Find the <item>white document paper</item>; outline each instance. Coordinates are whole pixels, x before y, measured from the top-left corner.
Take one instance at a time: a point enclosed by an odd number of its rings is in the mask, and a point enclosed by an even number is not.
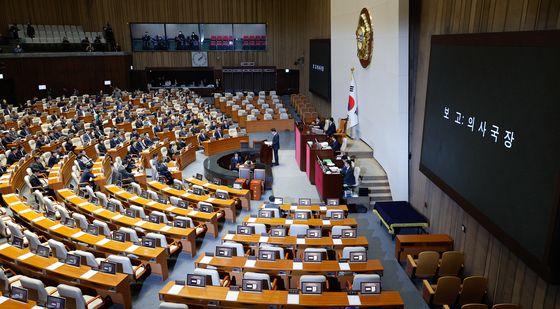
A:
[[[141,198],[138,196],[134,196],[130,198],[129,199],[129,200],[134,201],[136,201],[134,200]]]
[[[246,260],[244,267],[255,267],[256,263],[256,260]]]
[[[161,190],[166,191],[168,191],[172,189],[170,187],[166,187]]]
[[[208,199],[207,197],[206,202],[211,203],[216,199],[211,197],[209,198]]]
[[[320,206],[319,209],[320,207],[320,211],[326,211],[327,209],[327,207],[325,206]]]
[[[322,220],[322,224],[325,225],[331,225],[331,224],[330,220]]]
[[[193,216],[197,215],[199,212],[199,211],[194,210],[190,212],[189,211],[188,215]]]
[[[291,219],[286,219],[285,222],[286,225],[290,225],[293,224],[293,220]]]
[[[178,207],[173,206],[169,206],[169,207],[164,210],[167,211],[172,211]]]
[[[350,306],[360,306],[361,304],[360,296],[356,295],[348,295],[348,302]]]
[[[60,267],[61,266],[65,264],[60,262],[56,262],[52,264],[47,267],[47,269],[53,271]]]
[[[22,261],[32,256],[33,256],[35,255],[31,252],[29,252],[25,254],[20,256],[16,259],[21,260],[22,260]]]
[[[19,214],[24,214],[28,212],[32,211],[32,209],[28,208],[26,209],[25,209],[19,212]]]
[[[160,231],[166,232],[167,231],[171,229],[171,227],[166,225],[167,226],[165,226],[161,228],[160,227]]]
[[[40,221],[46,218],[43,216],[36,218],[31,221],[35,223]]]
[[[299,208],[296,206],[292,206],[294,205],[290,206],[290,210],[293,211],[297,210]]]
[[[80,207],[84,207],[90,204],[90,203],[86,201],[84,202],[83,202],[77,205]]]
[[[85,234],[84,232],[80,231],[70,236],[73,238],[77,238],[80,237]]]
[[[103,208],[99,208],[95,210],[92,212],[96,214],[101,212],[106,209]]]
[[[223,239],[228,240],[232,240],[234,237],[234,235],[232,234],[226,234]]]
[[[334,245],[342,245],[342,240],[340,239],[334,239],[332,240]]]
[[[102,246],[111,240],[107,239],[109,238],[105,238],[103,239],[102,239],[96,243],[96,245],[101,246]]]
[[[124,216],[120,214],[114,216],[110,219],[114,220],[118,220]]]
[[[299,294],[288,294],[287,299],[287,304],[299,304]]]
[[[125,251],[130,253],[135,251],[135,250],[139,248],[140,247],[136,245],[132,245],[126,249],[125,250]]]
[[[94,270],[90,270],[80,276],[80,278],[87,279],[91,278],[93,276],[98,272]]]
[[[350,267],[348,263],[339,263],[340,270],[350,270]]]
[[[226,301],[237,301],[239,295],[239,291],[228,291],[226,297]]]
[[[1,245],[0,246],[0,250],[2,250],[8,247],[10,247],[10,244],[9,243],[5,243]]]
[[[136,221],[135,226],[143,226],[146,222],[147,224],[147,221],[141,220],[137,222]]]
[[[251,218],[248,218],[247,222],[252,223],[256,222],[256,219],[258,218],[249,217]]]
[[[51,227],[50,226],[50,230],[55,230],[63,226],[62,224],[57,224]]]
[[[268,242],[269,238],[268,236],[260,236],[259,241],[259,242],[264,243]]]
[[[0,304],[1,304],[7,301],[9,298],[2,296],[0,296]]]
[[[305,244],[305,239],[303,238],[298,238],[297,237],[296,242],[298,245],[302,245]]]
[[[294,271],[295,270],[302,270],[303,268],[303,263],[299,262],[294,262],[292,267]]]
[[[167,293],[170,294],[174,295],[178,295],[184,286],[180,285],[173,285],[168,291]]]
[[[151,201],[147,203],[148,206],[152,206],[158,203],[154,201]]]
[[[208,264],[212,261],[213,257],[209,256],[204,256],[200,261],[200,263],[204,264]]]

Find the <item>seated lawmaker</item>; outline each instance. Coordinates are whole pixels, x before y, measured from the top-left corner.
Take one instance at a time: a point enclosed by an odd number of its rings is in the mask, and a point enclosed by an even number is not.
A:
[[[33,171],[29,178],[29,181],[32,188],[31,187],[31,191],[38,190],[50,196],[54,196],[54,190],[48,187],[48,185],[44,184],[39,177],[39,171]]]
[[[223,133],[221,128],[219,127],[217,127],[214,132],[214,137],[217,141],[218,140],[223,138]]]
[[[353,168],[350,160],[345,160],[344,162],[344,166],[341,171],[341,173],[343,176],[343,182],[345,187],[350,187],[355,185],[356,181],[354,175],[354,168]]]
[[[329,120],[328,127],[325,133],[328,136],[330,136],[336,133],[336,128],[333,117],[330,117]]]
[[[199,134],[198,135],[198,139],[199,143],[201,143],[208,140],[208,136],[206,135],[205,130],[201,130]]]
[[[341,148],[341,144],[340,144],[335,136],[331,136],[330,139],[329,145],[335,152],[339,152]]]
[[[95,177],[88,167],[83,172],[80,178],[80,181],[79,185],[81,188],[86,186],[87,185],[88,185],[93,188],[95,188],[94,177],[95,179]]]
[[[233,157],[231,158],[230,165],[230,170],[235,170],[238,166],[240,164],[244,161],[243,160],[239,155],[238,153],[235,153]]]
[[[173,182],[173,178],[170,172],[166,163],[164,163],[161,155],[158,155],[158,157],[155,163],[158,174],[165,179],[166,184],[171,185]]]

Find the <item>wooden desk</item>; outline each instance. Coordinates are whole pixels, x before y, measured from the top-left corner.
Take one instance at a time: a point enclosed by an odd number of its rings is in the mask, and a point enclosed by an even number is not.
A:
[[[275,237],[264,236],[255,234],[251,235],[247,235],[231,234],[229,233],[223,236],[223,241],[231,240],[237,242],[246,244],[257,247],[263,244],[279,246],[285,248],[292,247],[297,252],[309,247],[320,247],[331,248],[340,253],[344,247],[353,246],[360,246],[368,248],[368,242],[366,236],[359,236],[355,238],[348,238],[332,239],[331,237],[313,238],[309,238],[299,239],[295,236]]]
[[[173,131],[168,131],[166,132],[159,132],[158,135],[160,141],[162,142],[167,138],[169,142],[177,140],[176,139],[175,132]]]
[[[325,134],[315,134],[311,133],[311,129],[309,126],[302,124],[300,125],[294,124],[295,128],[295,142],[296,150],[295,152],[296,160],[301,171],[306,171],[306,147],[308,141],[313,141],[316,139],[320,142],[325,141],[327,137]]]
[[[97,205],[92,204],[77,196],[71,191],[67,189],[57,191],[59,196],[69,205],[89,217],[100,219],[110,225],[128,227],[133,228],[140,227],[146,231],[160,233],[176,241],[181,242],[184,251],[194,256],[196,253],[196,245],[195,240],[196,234],[194,229],[190,228],[184,228],[171,227],[162,223],[161,224],[157,224],[146,221],[139,218],[131,218],[123,215],[117,212],[112,212]]]
[[[231,222],[235,222],[236,218],[236,201],[232,199],[224,200],[214,198],[207,195],[197,195],[189,193],[183,190],[178,190],[168,186],[168,185],[155,181],[150,181],[146,183],[148,187],[167,196],[172,196],[180,198],[191,203],[206,202],[212,204],[214,207],[224,211],[225,216],[226,220]]]
[[[284,204],[280,205],[280,210],[289,213],[304,210],[308,210],[317,213],[326,214],[327,210],[341,210],[347,213],[348,209],[346,205],[329,206],[313,205],[306,206],[287,204]],[[262,204],[259,208],[264,209],[266,204]]]
[[[185,169],[188,165],[196,160],[196,148],[194,145],[188,148],[183,148],[177,156],[176,154],[176,162],[179,170],[181,171]]]
[[[113,275],[96,271],[90,278],[92,269],[84,264],[79,267],[72,266],[60,263],[56,257],[44,258],[31,253],[28,248],[22,249],[16,248],[6,243],[0,246],[0,261],[5,264],[18,270],[18,273],[22,273],[33,277],[53,280],[73,286],[78,286],[95,290],[97,294],[104,297],[109,296],[114,303],[123,305],[127,309],[132,308],[132,304],[130,287],[128,275],[120,273]],[[20,257],[27,257],[22,259]]]
[[[245,126],[247,133],[260,132],[269,132],[274,127],[278,132],[285,131],[294,131],[294,119],[275,119],[273,120],[266,120],[246,121]]]
[[[339,198],[342,196],[343,188],[343,175],[340,173],[336,173],[328,174],[322,170],[320,165],[319,160],[315,160],[315,184],[321,199],[325,200],[329,198]]]
[[[114,162],[116,158],[117,157],[121,157],[119,158],[124,159],[128,153],[128,147],[130,143],[130,141],[126,141],[122,146],[118,146],[115,148],[108,149],[107,152],[111,157]]]
[[[41,146],[40,149],[43,153],[46,152],[51,152],[55,150],[60,147],[63,143],[63,141],[62,140],[58,140],[56,141],[51,143],[47,145]]]
[[[416,257],[420,252],[427,251],[436,251],[440,253],[453,250],[453,240],[448,234],[419,234],[415,235],[396,235],[395,256],[398,261],[406,261],[406,255],[409,254]]]
[[[95,160],[98,158],[98,154],[95,148],[95,146],[97,143],[97,141],[92,141],[94,142],[90,142],[90,144],[83,146],[76,147],[74,151],[77,155],[78,154],[83,150],[84,150],[87,156],[93,160]]]
[[[71,178],[72,167],[76,157],[73,153],[70,153],[69,156],[63,159],[56,164],[50,169],[48,177],[48,183],[49,187],[56,191],[63,188],[68,182]]]
[[[240,149],[240,142],[249,142],[249,136],[239,136],[237,137],[227,138],[219,140],[213,141],[206,141],[202,143],[204,150],[204,154],[207,156],[211,156],[215,154],[236,149]]]
[[[296,219],[276,218],[259,218],[245,217],[243,220],[244,223],[261,223],[267,225],[267,227],[274,226],[289,226],[293,224],[300,224],[323,228],[324,229],[329,229],[333,226],[344,226],[357,227],[357,221],[353,218],[347,218],[339,220],[330,220],[314,219],[300,220]]]
[[[318,307],[345,307],[350,306],[347,293],[345,292],[324,292],[320,296],[314,295],[299,295],[299,304],[288,304],[288,291],[278,290],[265,290],[261,293],[247,292],[240,291],[236,301],[231,301],[225,300],[230,287],[208,286],[204,288],[199,288],[186,286],[182,286],[177,294],[168,292],[176,284],[173,282],[168,282],[160,291],[160,300],[181,303],[196,306],[208,307],[208,303],[218,301],[221,308],[246,308],[250,305],[251,308],[270,308],[270,305],[285,308]],[[362,307],[389,308],[404,308],[404,303],[398,291],[384,291],[380,294],[376,295],[360,295],[359,297]]]
[[[186,216],[192,218],[195,222],[205,224],[208,231],[214,238],[218,236],[218,213],[216,212],[208,213],[197,211],[192,208],[186,209],[170,205],[157,202],[150,199],[146,199],[126,191],[119,187],[114,185],[106,185],[106,191],[119,200],[129,205],[134,205],[139,206],[147,210],[154,210],[169,214],[171,216]],[[148,215],[149,211],[145,214]]]
[[[96,236],[91,234],[85,233],[78,228],[70,228],[63,225],[60,221],[48,219],[41,213],[35,211],[30,207],[22,202],[16,195],[7,195],[4,199],[16,217],[20,219],[34,230],[40,231],[50,237],[66,243],[70,242],[77,248],[86,251],[94,251],[107,256],[112,254],[117,255],[127,252],[138,256],[137,260],[139,260],[150,263],[153,273],[160,275],[164,281],[168,276],[168,267],[167,263],[168,253],[165,248],[150,248],[134,245],[131,241],[121,242],[107,239],[105,236],[101,235]]]
[[[315,160],[317,160],[317,156],[320,156],[322,158],[329,158],[334,159],[334,149],[323,149],[319,144],[312,142],[312,144],[306,143],[306,172],[309,180],[311,184],[315,185],[315,176],[316,172],[315,167]]]
[[[100,157],[95,161],[91,170],[94,177],[95,175],[94,182],[97,186],[101,192],[105,192],[105,186],[111,176],[112,172],[112,168],[109,156]]]
[[[28,300],[27,303],[20,302],[4,296],[0,296],[0,306],[4,309],[15,309],[30,308],[34,308],[38,304],[32,300]]]
[[[24,185],[24,178],[27,174],[26,170],[34,161],[34,157],[28,155],[23,161],[19,161],[15,163],[10,166],[5,174],[0,177],[0,193],[4,195],[5,194],[15,193],[17,188],[17,190],[21,189]]]
[[[203,187],[211,191],[215,192],[219,189],[228,192],[230,196],[234,196],[240,199],[242,208],[250,210],[250,202],[251,194],[250,190],[244,189],[235,189],[227,186],[219,185],[214,184],[203,180],[199,180],[192,177],[184,179],[189,183],[193,185],[198,185]]]

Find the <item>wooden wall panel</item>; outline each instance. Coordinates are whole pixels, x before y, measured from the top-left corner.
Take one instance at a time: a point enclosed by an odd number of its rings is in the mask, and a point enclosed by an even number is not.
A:
[[[466,275],[485,275],[488,279],[490,300],[496,302],[513,302],[521,304],[525,308],[560,308],[560,295],[558,286],[550,285],[540,278],[512,252],[478,223],[435,185],[419,172],[419,166],[430,50],[430,35],[441,34],[513,31],[560,29],[560,0],[457,0],[453,1],[441,0],[422,0],[419,40],[417,55],[416,75],[409,78],[415,78],[416,88],[412,90],[416,101],[411,101],[411,134],[409,142],[412,155],[410,166],[410,201],[417,209],[430,219],[432,233],[447,233],[454,237],[456,248],[466,251]],[[461,232],[461,225],[465,225],[466,233]],[[424,203],[428,204],[427,208],[423,207]]]
[[[300,70],[300,92],[308,94],[308,72],[309,38],[330,38],[330,0],[185,0],[74,0],[70,1],[60,0],[1,0],[0,5],[0,19],[5,25],[0,24],[1,29],[7,29],[7,24],[11,22],[23,23],[29,20],[33,23],[56,24],[82,24],[85,31],[101,31],[104,24],[108,22],[112,24],[116,39],[126,52],[131,49],[129,22],[189,23],[267,23],[268,50],[263,52],[209,52],[209,67],[220,68],[224,66],[237,66],[243,61],[254,61],[260,66],[275,66],[280,69],[288,68]],[[135,69],[166,66],[175,67],[191,67],[190,52],[133,53],[133,62]],[[330,114],[330,103],[311,96],[313,100],[326,114]],[[294,66],[294,60],[303,55],[307,60],[301,67]]]

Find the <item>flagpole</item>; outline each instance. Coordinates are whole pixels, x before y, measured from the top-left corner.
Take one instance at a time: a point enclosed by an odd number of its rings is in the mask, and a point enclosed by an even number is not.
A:
[[[354,127],[350,127],[349,130],[349,135],[352,140],[354,137]],[[350,69],[351,73],[350,81],[351,80],[355,77],[354,76],[355,67],[351,67]],[[346,118],[347,120],[347,124],[349,119],[349,118],[348,114]]]

